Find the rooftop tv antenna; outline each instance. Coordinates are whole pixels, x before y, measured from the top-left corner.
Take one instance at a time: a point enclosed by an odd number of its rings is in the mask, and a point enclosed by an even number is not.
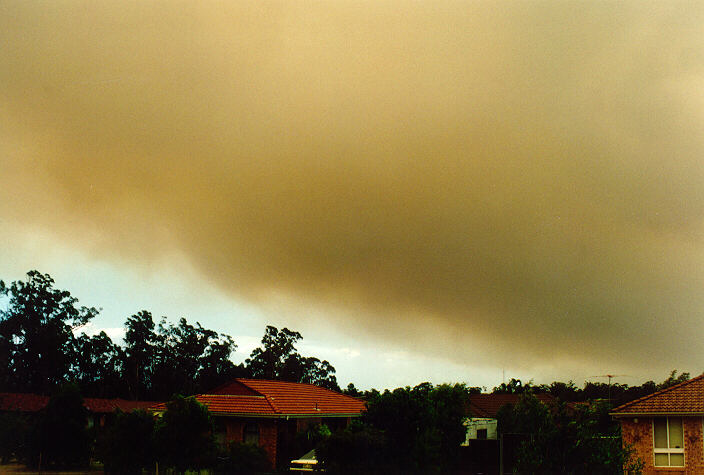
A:
[[[588,377],[592,378],[593,377],[600,378],[605,377],[603,378],[608,378],[608,397],[609,403],[611,400],[611,382],[612,378],[627,376],[629,376],[625,374],[605,374],[601,375],[593,375]]]

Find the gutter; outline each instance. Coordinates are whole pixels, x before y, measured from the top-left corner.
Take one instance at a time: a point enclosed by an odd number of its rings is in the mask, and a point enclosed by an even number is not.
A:
[[[284,419],[295,418],[321,418],[344,417],[361,417],[362,413],[334,414],[322,414],[314,413],[292,414],[268,414],[246,413],[234,413],[210,411],[210,414],[214,416],[237,417],[267,418],[275,419],[280,418]]]
[[[633,417],[644,417],[679,416],[683,416],[700,417],[704,416],[704,412],[680,412],[673,411],[669,412],[638,412],[620,413],[616,412],[612,413],[609,413],[609,415],[616,418]]]

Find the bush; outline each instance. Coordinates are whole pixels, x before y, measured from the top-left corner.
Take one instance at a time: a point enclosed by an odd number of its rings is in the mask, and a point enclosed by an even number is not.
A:
[[[196,470],[210,467],[215,464],[216,452],[216,447],[213,435],[213,425],[207,408],[196,401],[194,397],[185,398],[177,394],[170,402],[166,403],[167,410],[157,422],[155,430],[155,444],[160,465],[173,468],[177,471]]]
[[[29,467],[54,468],[79,468],[88,466],[91,453],[91,441],[87,430],[88,414],[76,385],[70,385],[64,387],[50,399],[46,407],[39,415],[29,434],[25,462]]]
[[[135,411],[128,414],[118,410],[114,422],[104,429],[98,439],[97,450],[98,459],[103,461],[105,473],[140,473],[143,468],[151,467],[154,462],[154,449],[153,440],[154,416],[143,411]]]
[[[238,474],[245,475],[270,471],[271,465],[266,450],[256,445],[233,442],[229,445],[228,450],[224,455],[220,457],[215,469],[216,473]]]
[[[316,448],[316,456],[323,468],[330,473],[349,474],[388,473],[395,473],[390,458],[388,457],[389,445],[386,438],[382,432],[367,425],[355,423],[350,428],[335,432],[329,437],[321,441]]]
[[[622,474],[624,470],[638,472],[642,467],[642,462],[634,458],[631,450],[622,446],[619,426],[607,415],[610,407],[607,403],[596,402],[571,408],[563,403],[547,406],[529,394],[522,397],[515,405],[502,408],[497,415],[499,422],[499,431],[503,433],[519,433],[529,435],[530,439],[519,446],[516,455],[516,469],[521,473],[554,473],[577,474],[589,473],[610,474]]]
[[[24,448],[24,444],[30,425],[28,420],[18,412],[14,413],[0,413],[0,463],[5,464],[9,463],[13,458],[20,458]]]

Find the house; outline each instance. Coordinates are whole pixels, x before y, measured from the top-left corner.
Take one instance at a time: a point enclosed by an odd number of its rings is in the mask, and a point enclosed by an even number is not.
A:
[[[215,422],[216,438],[222,441],[251,443],[262,447],[266,450],[272,467],[286,464],[293,458],[299,457],[301,453],[292,453],[296,435],[310,427],[323,423],[332,431],[347,427],[352,418],[360,417],[367,406],[363,401],[346,395],[310,384],[241,378],[227,383],[205,394],[195,395],[196,400],[207,407]],[[165,410],[165,404],[160,404],[149,409],[157,414]]]
[[[467,432],[465,442],[461,445],[468,446],[470,440],[484,440],[482,439],[494,440],[498,439],[498,427],[497,414],[502,407],[515,404],[521,396],[521,394],[471,394],[469,397],[469,405],[468,409],[470,416],[466,418],[463,423],[467,428]],[[546,404],[551,404],[555,398],[548,394],[535,394],[534,396],[540,401]]]
[[[124,412],[131,412],[138,409],[145,410],[157,403],[153,401],[131,401],[122,399],[84,398],[84,406],[89,410],[89,417],[88,421],[89,427],[94,426],[103,426],[107,418],[118,409]],[[46,396],[29,393],[0,393],[0,412],[18,412],[28,414],[36,413],[42,410],[48,404],[50,397]]]
[[[635,451],[634,455],[644,462],[643,474],[678,473],[704,473],[704,374],[697,377],[614,408],[610,414],[620,423],[623,442],[624,446],[632,446]]]

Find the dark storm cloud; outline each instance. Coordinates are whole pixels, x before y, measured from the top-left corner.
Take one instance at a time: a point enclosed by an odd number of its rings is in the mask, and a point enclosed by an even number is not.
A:
[[[662,3],[320,2],[184,3],[166,2],[17,2],[3,2],[0,22],[0,133],[4,222],[30,224],[88,251],[139,266],[183,252],[204,278],[233,295],[264,303],[275,294],[328,308],[338,327],[360,338],[367,335],[464,361],[519,361],[525,366],[572,367],[687,368],[704,355],[700,336],[704,311],[704,161],[704,38],[701,33],[704,11],[699,3]]]

